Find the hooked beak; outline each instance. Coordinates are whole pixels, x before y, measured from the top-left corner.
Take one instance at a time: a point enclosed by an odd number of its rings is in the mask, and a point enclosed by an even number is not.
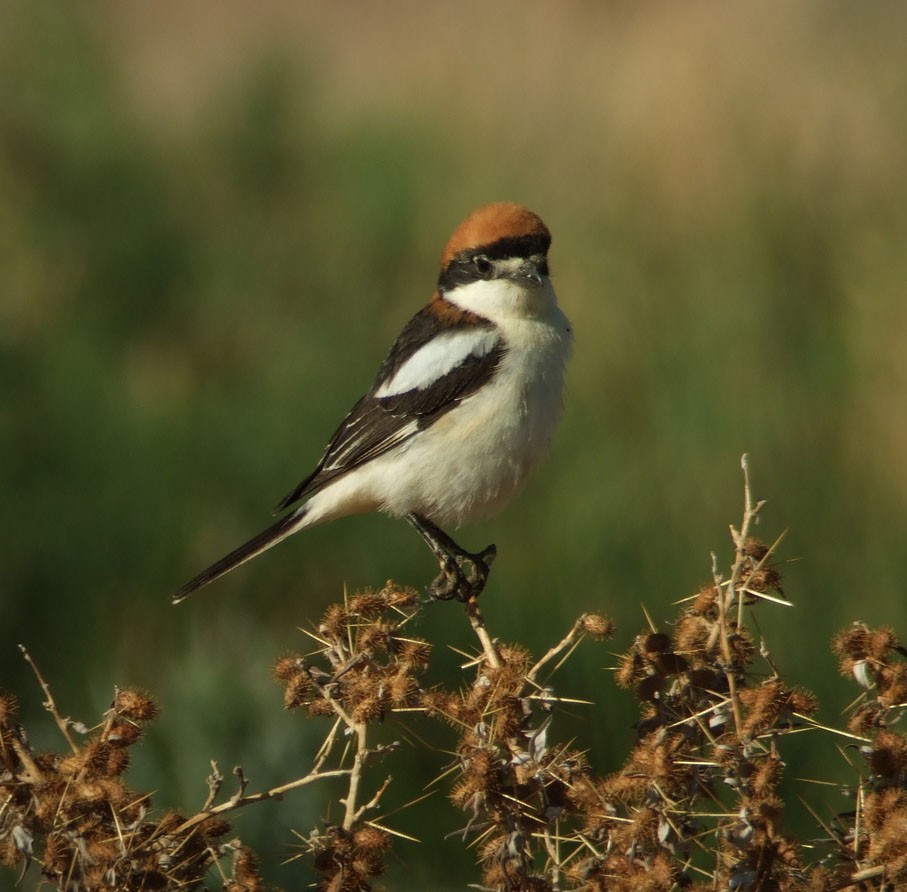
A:
[[[539,265],[544,261],[544,258],[531,257],[523,261],[513,274],[513,278],[522,281],[527,281],[534,286],[542,285],[543,275]]]

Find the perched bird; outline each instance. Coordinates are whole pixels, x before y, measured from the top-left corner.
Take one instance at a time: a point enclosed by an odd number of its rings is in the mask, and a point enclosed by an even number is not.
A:
[[[278,504],[277,513],[302,503],[267,529],[196,576],[173,595],[174,604],[301,529],[348,515],[380,510],[407,520],[420,534],[439,561],[442,570],[429,589],[435,597],[471,598],[483,589],[495,551],[493,544],[477,555],[463,550],[438,526],[455,526],[502,509],[548,448],[562,411],[565,364],[572,346],[571,325],[558,306],[548,271],[549,230],[538,216],[517,203],[491,203],[478,208],[458,226],[443,251],[437,289],[429,302],[406,324],[380,368],[373,384],[342,421],[313,472]]]

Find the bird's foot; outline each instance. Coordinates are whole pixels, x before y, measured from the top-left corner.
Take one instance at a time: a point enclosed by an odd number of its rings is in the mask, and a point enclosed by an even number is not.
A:
[[[478,597],[482,592],[487,582],[491,566],[497,554],[496,547],[492,544],[479,553],[472,553],[460,550],[448,552],[440,561],[441,571],[429,586],[429,594],[433,600],[457,600],[465,602]]]

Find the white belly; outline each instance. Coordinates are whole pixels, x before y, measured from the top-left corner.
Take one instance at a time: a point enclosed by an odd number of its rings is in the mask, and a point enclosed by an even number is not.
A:
[[[520,321],[521,332],[504,332],[510,346],[491,384],[478,391],[395,452],[373,463],[381,478],[379,508],[397,516],[415,511],[442,525],[457,526],[478,517],[501,510],[549,448],[562,411],[564,367],[570,348],[571,339],[568,320],[557,310],[557,319]]]

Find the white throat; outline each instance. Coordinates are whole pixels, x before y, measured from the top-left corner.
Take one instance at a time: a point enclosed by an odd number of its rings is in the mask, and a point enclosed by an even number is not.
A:
[[[508,320],[522,320],[535,319],[552,320],[560,314],[555,293],[548,277],[544,277],[541,284],[536,285],[507,278],[480,280],[461,285],[445,293],[446,298],[463,309],[477,314],[505,327]]]

